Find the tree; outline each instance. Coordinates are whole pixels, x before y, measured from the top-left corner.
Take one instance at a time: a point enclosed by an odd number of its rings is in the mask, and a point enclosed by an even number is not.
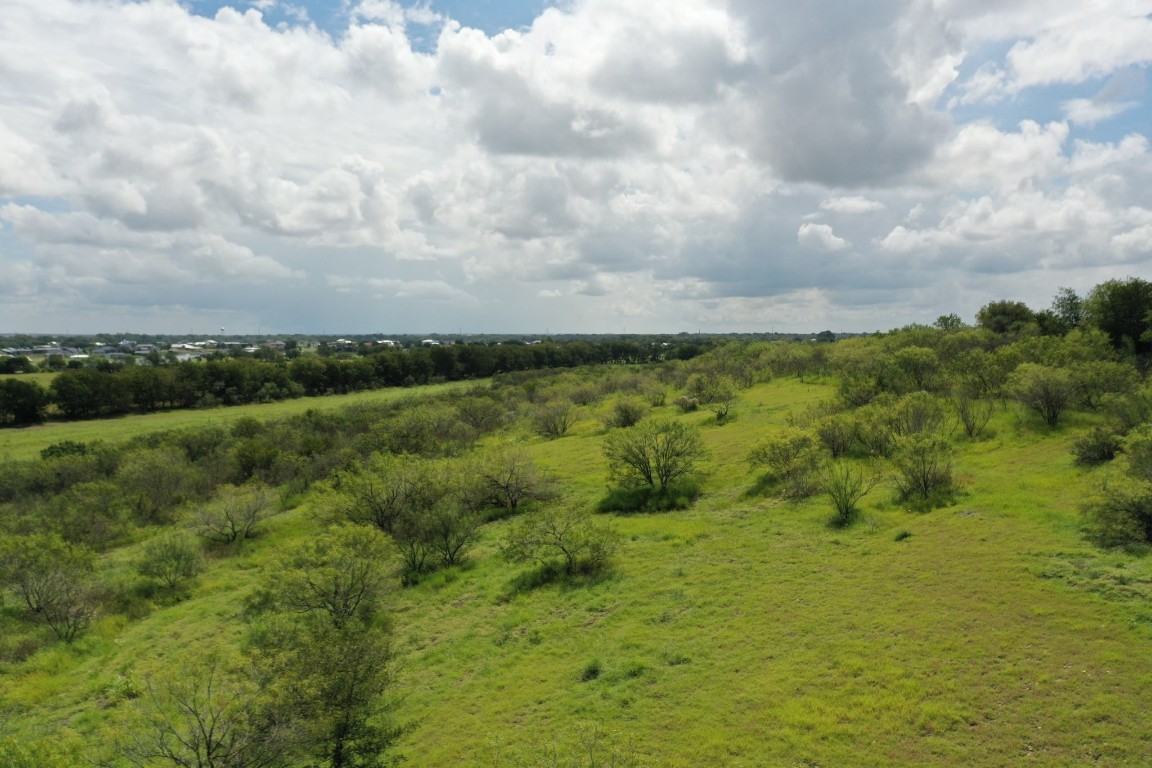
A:
[[[1018,333],[1036,320],[1035,313],[1023,302],[1007,300],[998,300],[985,305],[977,312],[976,319],[979,326],[999,334]]]
[[[936,380],[941,366],[939,359],[935,351],[926,347],[910,346],[897,350],[892,357],[893,366],[905,383],[905,391],[909,389],[919,391],[936,389]]]
[[[198,535],[209,541],[221,544],[230,544],[243,541],[253,536],[259,523],[268,517],[272,498],[271,492],[266,486],[258,485],[235,486],[228,485],[218,488],[216,498],[199,508],[196,513],[195,529]]]
[[[1071,374],[1064,369],[1027,363],[1020,365],[1010,378],[1009,387],[1018,401],[1026,406],[1038,412],[1049,426],[1056,426],[1064,410],[1070,405],[1075,394],[1075,390]]]
[[[510,531],[504,543],[503,552],[506,558],[514,562],[537,562],[545,566],[558,556],[562,559],[565,573],[570,575],[578,572],[595,573],[604,569],[619,546],[620,535],[607,524],[596,522],[589,511],[577,507],[547,506],[529,512],[519,518]]]
[[[323,534],[308,539],[289,550],[274,563],[266,588],[279,608],[292,612],[324,614],[329,623],[339,628],[357,616],[373,615],[386,591],[388,551],[386,538],[369,526],[334,526]]]
[[[645,484],[662,493],[678,480],[693,473],[697,463],[707,455],[697,428],[678,421],[644,421],[630,429],[613,432],[605,438],[603,450],[608,461],[610,474],[628,484]]]
[[[809,497],[820,489],[818,471],[823,459],[821,445],[815,433],[793,427],[785,430],[753,448],[746,460],[753,467],[766,469],[766,479],[780,488],[781,495],[789,499],[801,499]]]
[[[45,408],[48,402],[47,392],[38,383],[16,379],[2,379],[0,383],[0,424],[26,425],[43,422],[45,416]]]
[[[1051,310],[1057,321],[1059,327],[1065,333],[1081,326],[1085,320],[1085,310],[1084,301],[1075,290],[1069,287],[1060,287],[1052,300]]]
[[[386,752],[401,732],[388,721],[392,703],[385,698],[394,680],[395,665],[389,634],[375,619],[385,590],[386,541],[380,533],[367,526],[340,526],[294,548],[277,561],[266,584],[272,606],[288,611],[266,617],[255,625],[250,644],[253,676],[265,694],[267,721],[287,724],[293,752],[308,765],[324,765],[334,768],[379,766],[388,763]]]
[[[1152,485],[1142,478],[1110,476],[1103,481],[1095,494],[1082,505],[1081,510],[1084,515],[1089,536],[1098,544],[1105,547],[1144,547],[1152,543]]]
[[[553,499],[558,494],[556,482],[553,478],[539,470],[525,452],[516,450],[502,450],[485,457],[469,470],[479,483],[479,491],[483,499],[507,510],[509,514],[516,514],[522,504]]]
[[[142,556],[136,563],[136,570],[143,576],[157,580],[170,590],[174,590],[183,583],[193,578],[204,570],[204,559],[195,542],[186,535],[179,533],[168,533],[155,537],[145,545]]]
[[[217,654],[192,663],[183,662],[179,671],[147,683],[147,694],[137,708],[136,721],[115,749],[129,764],[143,768],[165,765],[181,768],[277,768],[288,765],[287,754],[290,742],[285,725],[266,719],[257,689],[238,672],[226,670]]]
[[[563,437],[575,423],[577,419],[577,411],[568,402],[560,401],[554,401],[540,406],[535,411],[532,418],[533,426],[537,433],[544,437],[551,438]]]
[[[1139,354],[1145,354],[1152,350],[1152,338],[1145,339],[1144,335],[1149,327],[1149,314],[1152,310],[1152,283],[1139,278],[1131,277],[1124,280],[1108,280],[1094,287],[1085,300],[1083,308],[1087,322],[1105,332],[1115,348]]]
[[[91,576],[95,563],[94,553],[86,547],[67,543],[56,534],[35,534],[0,539],[0,581],[19,595],[29,613],[45,621],[60,639],[70,643],[89,625],[96,612],[96,596],[91,587]]]
[[[946,439],[936,434],[920,433],[909,436],[897,438],[895,449],[891,457],[894,481],[901,501],[929,502],[951,493],[953,486],[952,448]]]
[[[832,501],[835,511],[835,522],[841,526],[847,526],[854,522],[858,514],[857,503],[881,481],[879,475],[856,468],[846,461],[830,461],[824,463],[819,472],[821,491]]]

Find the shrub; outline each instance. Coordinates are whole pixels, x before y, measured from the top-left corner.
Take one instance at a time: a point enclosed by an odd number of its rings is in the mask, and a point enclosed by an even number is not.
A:
[[[611,411],[604,421],[605,425],[610,428],[627,428],[633,426],[641,421],[647,413],[647,407],[640,401],[633,399],[623,399],[615,402]]]
[[[631,429],[618,431],[608,435],[603,446],[604,455],[608,459],[610,475],[627,484],[643,484],[662,490],[694,472],[696,463],[707,455],[700,437],[699,429],[679,421],[647,421]]]
[[[682,480],[662,490],[647,485],[618,487],[611,489],[598,505],[597,511],[604,513],[612,512],[619,513],[660,512],[687,509],[696,501],[700,494],[699,484],[691,480]]]
[[[1088,433],[1075,440],[1072,451],[1076,464],[1083,466],[1092,466],[1102,464],[1114,459],[1121,449],[1121,442],[1119,436],[1112,430],[1096,427]]]
[[[896,447],[891,458],[893,477],[900,501],[911,501],[918,505],[932,505],[946,503],[954,489],[952,469],[952,448],[944,438],[929,433],[897,438]]]
[[[861,499],[879,483],[879,476],[871,472],[853,467],[850,463],[843,461],[826,462],[819,472],[820,490],[832,501],[835,512],[834,522],[839,526],[846,527],[855,521],[858,514],[857,505]]]
[[[619,533],[609,525],[594,520],[588,511],[573,507],[553,506],[536,509],[520,517],[510,531],[503,545],[503,556],[514,562],[534,561],[546,567],[559,557],[567,574],[572,575],[577,573],[594,574],[606,569],[619,546],[621,538]]]
[[[204,569],[204,560],[196,544],[186,535],[179,533],[170,533],[155,537],[145,545],[143,555],[136,563],[136,570],[143,576],[157,580],[169,589],[174,590],[183,583],[195,577]]]
[[[1082,507],[1089,537],[1098,544],[1105,547],[1144,547],[1152,542],[1152,484],[1131,478],[1113,477],[1103,483],[1094,497],[1088,500]]]
[[[796,428],[789,428],[780,434],[755,447],[747,457],[747,462],[753,467],[766,469],[766,480],[778,487],[782,496],[791,499],[807,498],[818,491],[820,486],[818,469],[823,458],[823,453],[814,433]]]
[[[577,418],[577,412],[569,403],[561,401],[555,401],[543,405],[535,410],[532,421],[535,431],[542,436],[548,438],[558,438],[564,436],[574,424]]]
[[[676,404],[682,413],[688,413],[698,410],[700,403],[699,399],[687,395],[683,395],[677,399]]]

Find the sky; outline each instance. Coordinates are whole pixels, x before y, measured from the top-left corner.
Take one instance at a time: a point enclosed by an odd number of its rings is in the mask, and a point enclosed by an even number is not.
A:
[[[1152,0],[809,0],[430,0],[0,0],[0,333],[368,333],[611,333],[875,331],[957,314],[968,323],[987,302],[1010,298],[1043,309],[1062,286],[1085,293],[1105,279],[1152,276],[1152,98]]]

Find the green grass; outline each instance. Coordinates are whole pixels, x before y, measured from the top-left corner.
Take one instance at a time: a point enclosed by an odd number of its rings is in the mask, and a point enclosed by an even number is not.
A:
[[[10,374],[0,374],[0,379],[12,378],[34,383],[36,383],[46,388],[50,385],[53,379],[57,376],[57,372],[36,372],[32,373]]]
[[[531,753],[552,744],[575,750],[587,729],[604,728],[651,766],[1142,766],[1152,764],[1146,704],[1152,694],[1152,568],[1145,558],[1097,551],[1081,539],[1077,506],[1094,476],[1072,465],[1070,441],[1095,419],[1075,414],[1067,426],[1053,431],[1011,408],[998,413],[985,440],[957,442],[956,468],[963,485],[955,505],[921,514],[894,505],[890,486],[880,485],[862,501],[862,521],[847,529],[833,528],[831,507],[819,498],[796,504],[746,493],[757,481],[742,460],[751,444],[783,425],[788,410],[833,395],[833,387],[782,380],[744,392],[729,423],[717,426],[709,412],[678,417],[701,425],[710,451],[702,498],[691,510],[612,518],[626,538],[613,571],[599,580],[516,591],[509,586],[526,568],[501,561],[495,553],[508,521],[491,524],[465,567],[434,575],[413,589],[397,590],[391,599],[400,665],[401,718],[412,726],[399,747],[409,766],[495,765],[498,751]],[[180,664],[190,650],[238,637],[241,601],[278,547],[315,529],[307,508],[279,515],[241,555],[215,561],[189,601],[157,610],[137,623],[107,620],[73,649],[53,645],[4,675],[0,705],[15,709],[8,725],[16,734],[92,733],[118,720],[124,705],[97,706],[100,694],[118,679]],[[562,439],[544,440],[522,431],[490,439],[519,443],[560,476],[569,497],[592,506],[606,491],[602,425],[590,414]]]
[[[241,418],[250,417],[267,420],[296,415],[312,409],[331,409],[360,403],[383,403],[414,396],[469,388],[477,383],[461,381],[413,388],[390,388],[349,394],[299,398],[262,404],[204,409],[186,409],[139,415],[129,415],[116,418],[69,422],[51,422],[29,427],[0,429],[0,459],[25,459],[37,457],[42,449],[51,444],[67,440],[82,442],[101,440],[114,443],[124,441],[142,433],[216,424],[226,426]]]

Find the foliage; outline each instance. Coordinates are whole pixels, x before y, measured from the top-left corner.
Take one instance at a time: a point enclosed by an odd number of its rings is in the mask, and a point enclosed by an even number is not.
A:
[[[1089,535],[1098,545],[1105,547],[1142,547],[1152,544],[1152,484],[1142,479],[1118,476],[1111,476],[1102,482],[1096,493],[1081,505]]]
[[[803,499],[817,492],[820,488],[819,468],[824,456],[821,446],[814,432],[791,427],[752,448],[746,460],[752,467],[765,469],[767,481],[778,486],[782,496],[791,499]]]
[[[525,451],[505,449],[491,453],[483,457],[465,471],[478,480],[480,487],[480,497],[484,502],[503,508],[510,514],[517,514],[522,504],[551,500],[559,494],[557,480],[539,469]]]
[[[977,312],[976,319],[979,326],[998,334],[1012,334],[1021,332],[1030,324],[1036,321],[1035,313],[1023,302],[1009,300],[998,300],[985,305]]]
[[[991,418],[995,409],[995,405],[991,400],[975,396],[962,389],[953,395],[952,402],[957,415],[967,437],[971,439],[977,438],[983,433]]]
[[[208,541],[221,544],[230,544],[242,542],[254,536],[258,525],[270,515],[272,492],[268,487],[260,485],[233,486],[228,485],[218,488],[216,497],[210,502],[199,507],[195,513],[194,528],[197,534]]]
[[[31,615],[47,623],[59,639],[70,642],[86,629],[95,615],[97,606],[96,596],[91,584],[91,574],[94,568],[94,553],[86,547],[65,542],[57,534],[36,534],[0,538],[0,582],[18,595]]]
[[[533,412],[533,426],[536,432],[545,438],[558,438],[564,436],[576,422],[578,413],[569,403],[561,401],[554,401],[540,406]]]
[[[254,686],[236,670],[228,670],[217,655],[192,662],[184,660],[179,671],[148,682],[145,696],[136,708],[134,720],[127,733],[119,738],[116,749],[120,757],[130,765],[147,768],[159,765],[178,768],[278,768],[285,765],[290,740],[284,726],[266,718]]]
[[[626,428],[631,427],[640,422],[648,412],[648,407],[638,400],[630,398],[625,398],[616,401],[613,405],[612,409],[605,419],[605,425],[610,428]]]
[[[202,572],[205,566],[203,557],[195,542],[188,536],[180,532],[164,533],[155,537],[145,544],[142,555],[136,562],[135,567],[141,575],[158,581],[170,590],[174,590],[182,584],[190,580]]]
[[[536,562],[544,565],[558,557],[562,560],[565,572],[570,575],[578,573],[593,574],[604,570],[619,547],[621,537],[618,532],[606,523],[596,521],[587,510],[577,507],[558,505],[548,505],[528,512],[516,520],[503,544],[503,555],[512,562]]]
[[[329,623],[339,628],[358,616],[369,616],[375,612],[386,593],[388,553],[387,538],[369,526],[348,525],[333,527],[323,533],[309,538],[292,547],[276,560],[265,587],[277,606],[284,610],[297,613],[316,613],[324,615]]]
[[[947,499],[954,489],[952,454],[952,447],[946,439],[938,435],[929,433],[920,433],[909,436],[897,438],[895,449],[891,457],[892,477],[900,500],[921,504],[942,502]]]
[[[858,515],[858,504],[880,481],[880,475],[855,467],[847,461],[830,461],[824,463],[819,471],[820,490],[832,502],[835,512],[834,520],[837,525],[845,527],[854,523]]]
[[[676,481],[693,473],[697,463],[707,455],[698,429],[678,420],[644,421],[633,428],[610,433],[605,439],[602,450],[608,460],[610,475],[626,484],[641,483],[663,490]]]
[[[1068,370],[1028,363],[1024,363],[1012,374],[1009,385],[1016,399],[1029,408],[1036,411],[1049,426],[1056,426],[1062,413],[1071,405],[1075,392],[1073,380]]]
[[[1148,317],[1152,309],[1152,283],[1137,277],[1130,277],[1124,280],[1116,279],[1104,281],[1093,288],[1084,301],[1083,310],[1087,322],[1105,332],[1115,348],[1143,355],[1152,349],[1152,339],[1144,338],[1148,328]]]
[[[1079,437],[1074,441],[1072,452],[1078,465],[1085,466],[1092,466],[1102,464],[1114,459],[1122,449],[1121,437],[1113,430],[1100,427],[1095,427],[1089,432]]]

